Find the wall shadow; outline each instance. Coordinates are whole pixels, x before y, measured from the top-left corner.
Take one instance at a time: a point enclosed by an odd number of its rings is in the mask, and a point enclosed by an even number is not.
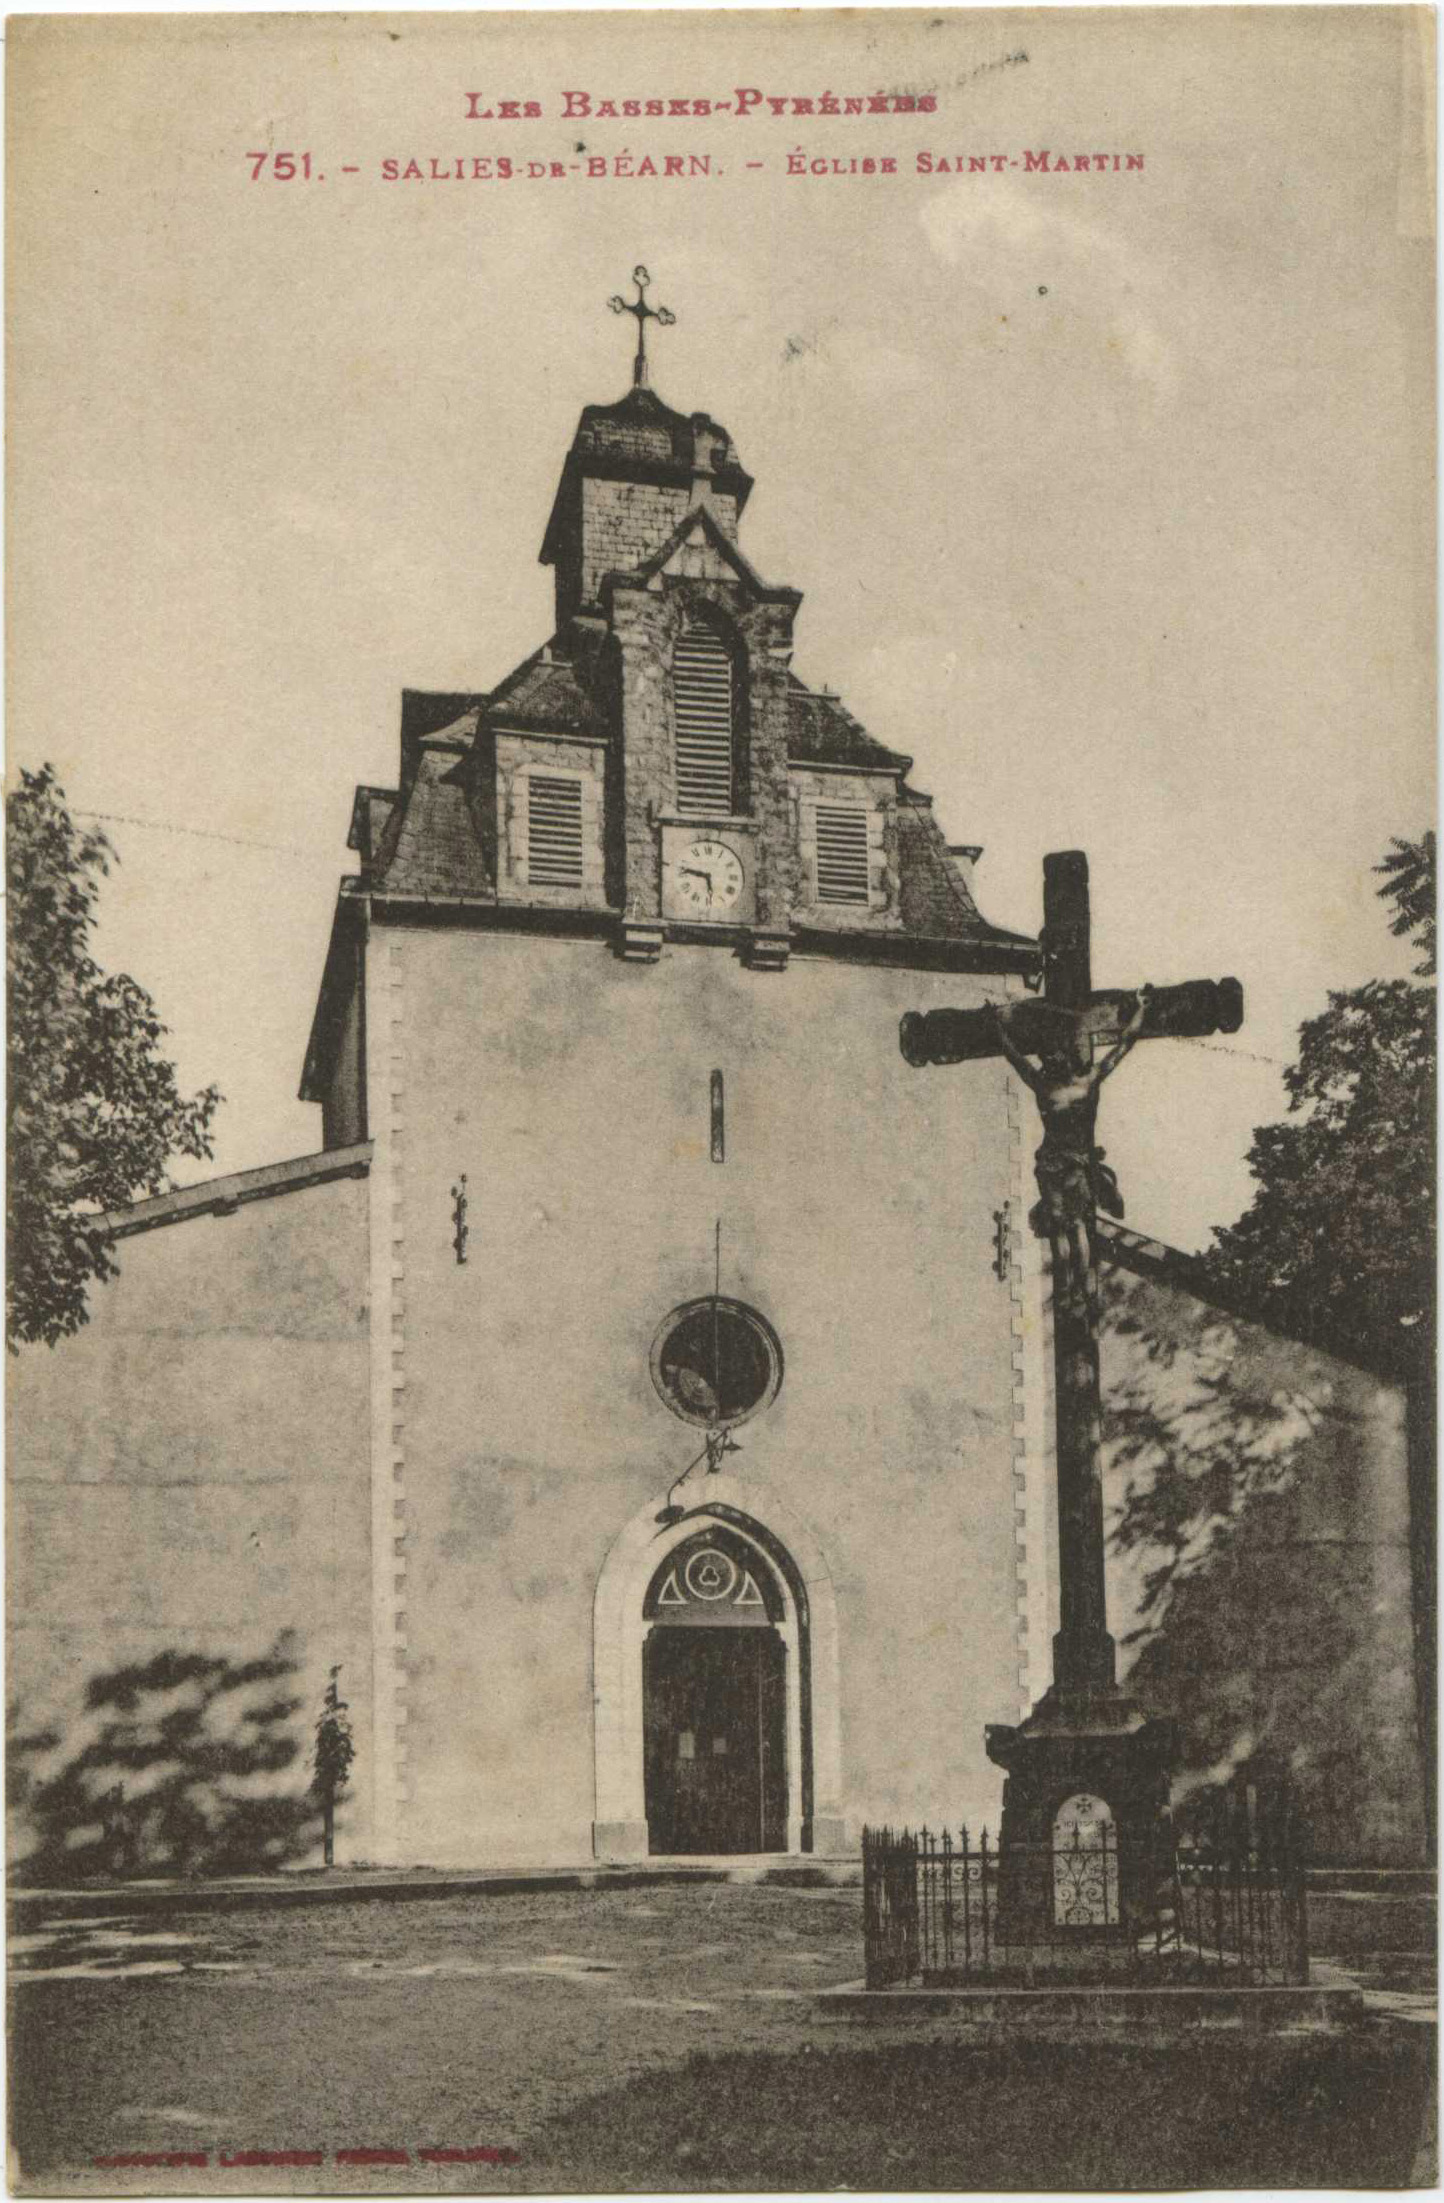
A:
[[[305,1745],[295,1639],[285,1632],[265,1654],[246,1660],[175,1649],[92,1676],[84,1692],[84,1716],[69,1734],[51,1726],[28,1727],[24,1706],[12,1704],[8,1726],[7,1800],[14,1839],[12,1881],[19,1885],[54,1885],[95,1878],[216,1875],[274,1870],[313,1852],[319,1839],[320,1807],[299,1767]]]

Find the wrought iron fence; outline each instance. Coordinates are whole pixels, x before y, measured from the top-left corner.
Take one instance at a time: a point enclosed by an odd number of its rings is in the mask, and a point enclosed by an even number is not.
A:
[[[863,1838],[866,1986],[881,1989],[915,1980],[925,1986],[1127,1981],[1182,1985],[1210,1982],[1249,1986],[1301,1983],[1308,1979],[1304,1854],[1291,1818],[1221,1815],[1212,1834],[1153,1846],[1147,1859],[1131,1853],[1111,1824],[1044,1846],[1010,1846],[1005,1860],[990,1832],[866,1829]]]

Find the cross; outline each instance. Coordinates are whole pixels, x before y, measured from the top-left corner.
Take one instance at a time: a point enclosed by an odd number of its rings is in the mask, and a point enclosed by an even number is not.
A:
[[[1036,1097],[1044,1130],[1035,1165],[1040,1198],[1028,1221],[1050,1244],[1053,1295],[1061,1627],[1054,1641],[1053,1698],[1078,1699],[1116,1690],[1115,1646],[1106,1626],[1101,1459],[1101,1419],[1095,1229],[1098,1207],[1121,1216],[1123,1201],[1094,1136],[1100,1086],[1139,1040],[1237,1032],[1243,1017],[1243,990],[1236,979],[1190,981],[1171,987],[1095,991],[1092,986],[1087,858],[1080,851],[1045,856],[1041,999],[904,1015],[900,1030],[901,1053],[914,1066],[1005,1058]]]
[[[661,326],[672,326],[676,316],[666,307],[653,307],[647,304],[645,294],[651,279],[645,266],[639,265],[633,269],[633,279],[639,295],[633,303],[614,293],[608,302],[612,312],[633,314],[637,321],[638,345],[633,367],[634,387],[646,387],[648,383],[645,335],[645,326],[648,319],[656,319]]]

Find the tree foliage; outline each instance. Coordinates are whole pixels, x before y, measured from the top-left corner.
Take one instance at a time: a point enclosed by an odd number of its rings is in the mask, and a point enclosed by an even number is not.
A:
[[[100,886],[116,855],[105,835],[77,828],[49,764],[36,773],[21,770],[19,786],[7,797],[8,973],[10,1070],[7,1106],[8,1200],[7,1343],[55,1342],[87,1322],[87,1287],[117,1274],[103,1217],[142,1195],[167,1190],[167,1162],[177,1153],[203,1160],[213,1153],[209,1129],[221,1096],[213,1085],[186,1099],[160,1044],[167,1034],[149,994],[129,975],[104,973],[90,952]]]
[[[322,1798],[334,1805],[346,1788],[355,1751],[354,1735],[348,1717],[348,1703],[340,1698],[338,1680],[340,1667],[331,1668],[320,1715],[316,1723],[313,1759],[313,1787]]]
[[[1390,1366],[1417,1365],[1432,1338],[1434,1295],[1436,1028],[1434,989],[1404,981],[1375,980],[1352,990],[1330,993],[1327,1010],[1302,1025],[1298,1060],[1285,1071],[1289,1118],[1257,1129],[1248,1160],[1259,1189],[1237,1224],[1217,1231],[1207,1265],[1214,1278],[1273,1306],[1279,1322],[1308,1332],[1342,1334]],[[1431,831],[1415,844],[1397,839],[1380,869],[1387,877],[1380,894],[1396,906],[1390,930],[1410,937],[1421,953],[1420,972],[1434,970],[1434,837]]]
[[[1412,939],[1422,958],[1415,968],[1416,976],[1433,976],[1436,971],[1436,852],[1434,831],[1430,829],[1416,842],[1393,836],[1390,851],[1374,869],[1385,877],[1386,884],[1378,892],[1396,905],[1389,929],[1397,937]]]

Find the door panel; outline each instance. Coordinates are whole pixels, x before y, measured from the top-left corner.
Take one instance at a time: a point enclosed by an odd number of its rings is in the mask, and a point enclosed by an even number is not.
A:
[[[785,1648],[773,1630],[658,1626],[644,1644],[646,1800],[651,1852],[667,1854],[711,1854],[757,1852],[784,1848],[786,1821],[785,1719]]]

